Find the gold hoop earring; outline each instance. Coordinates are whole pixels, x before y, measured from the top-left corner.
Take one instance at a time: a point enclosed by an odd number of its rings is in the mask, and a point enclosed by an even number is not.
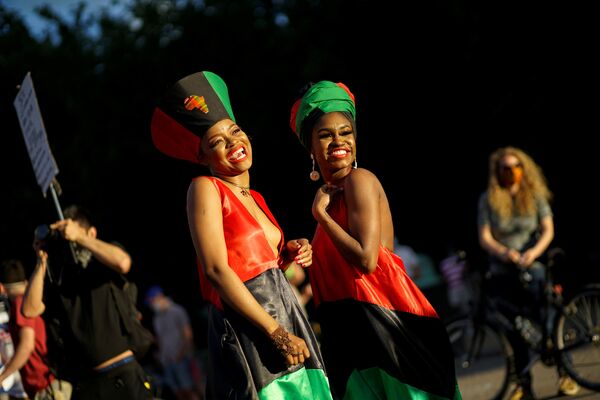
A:
[[[317,181],[320,179],[320,174],[319,172],[315,170],[315,161],[313,156],[311,153],[312,166],[312,170],[309,176],[311,180],[316,182]]]

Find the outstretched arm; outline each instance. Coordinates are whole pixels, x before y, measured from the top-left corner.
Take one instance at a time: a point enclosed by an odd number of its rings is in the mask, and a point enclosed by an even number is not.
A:
[[[41,315],[45,310],[45,305],[43,302],[44,282],[47,266],[47,262],[48,254],[39,248],[39,243],[34,241],[34,248],[38,256],[37,263],[29,280],[23,299],[22,308],[22,312],[26,317],[31,318]]]
[[[315,218],[331,239],[336,247],[348,262],[359,267],[364,272],[368,274],[373,272],[376,268],[381,237],[381,226],[379,194],[382,189],[376,177],[368,171],[363,169],[357,169],[344,180],[343,191],[336,195],[343,195],[346,202],[348,213],[348,225],[349,231],[347,232],[326,212],[332,196],[336,194],[336,189],[323,186],[317,192],[313,205],[313,214]]]
[[[188,220],[190,231],[196,252],[207,278],[220,295],[221,299],[229,305],[237,312],[270,337],[278,331],[279,324],[257,301],[229,265],[223,227],[222,212],[219,194],[213,184],[208,179],[200,178],[193,181],[188,191],[187,204]],[[310,356],[308,349],[304,340],[289,333],[289,337],[291,341],[289,351],[286,357],[288,364],[293,365],[303,361]]]

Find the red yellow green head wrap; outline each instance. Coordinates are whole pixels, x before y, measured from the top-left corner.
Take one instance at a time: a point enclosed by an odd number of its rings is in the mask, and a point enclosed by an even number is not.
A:
[[[347,86],[342,83],[336,83],[329,81],[320,81],[313,85],[306,91],[302,97],[295,102],[292,108],[290,118],[290,126],[299,139],[303,146],[310,149],[310,138],[312,126],[315,121],[315,116],[319,116],[331,112],[342,112],[352,117],[353,124],[356,118],[356,113],[354,96],[350,91]]]
[[[154,110],[151,123],[151,132],[154,145],[162,152],[172,157],[198,163],[198,153],[202,137],[208,129],[218,122],[224,119],[230,119],[235,122],[235,118],[232,111],[226,84],[219,76],[211,72],[204,71],[189,75],[181,79],[168,89],[159,105]]]

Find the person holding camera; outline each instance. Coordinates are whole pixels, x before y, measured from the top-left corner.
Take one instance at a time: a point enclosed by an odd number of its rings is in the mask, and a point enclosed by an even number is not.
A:
[[[55,355],[64,354],[58,373],[74,383],[74,399],[152,399],[152,394],[144,372],[132,351],[117,308],[113,286],[122,281],[121,275],[130,271],[131,259],[128,253],[119,245],[101,240],[97,236],[97,228],[93,226],[88,211],[74,204],[64,211],[65,219],[51,224],[47,237],[36,237],[34,244],[38,259],[23,300],[22,311],[26,317],[35,317],[43,314],[49,327],[62,344],[62,348]],[[72,248],[75,261],[64,256],[68,244]]]

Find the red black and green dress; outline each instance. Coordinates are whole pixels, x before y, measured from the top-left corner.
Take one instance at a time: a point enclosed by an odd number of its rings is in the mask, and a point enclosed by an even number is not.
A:
[[[318,225],[312,242],[313,262],[309,274],[321,329],[321,346],[334,396],[340,399],[382,399],[457,400],[461,398],[456,381],[453,355],[445,329],[435,310],[406,273],[402,260],[387,248],[380,246],[376,271],[367,275],[344,259],[325,231]],[[328,211],[332,218],[348,232],[346,204],[342,196],[334,196]]]
[[[222,208],[224,235],[227,247],[229,265],[236,273],[261,306],[288,331],[304,339],[310,352],[310,357],[303,364],[287,367],[284,359],[265,334],[221,300],[217,292],[207,280],[203,270],[199,264],[200,283],[203,296],[210,304],[208,336],[208,359],[206,398],[210,400],[233,399],[332,399],[328,379],[325,373],[321,354],[313,331],[286,277],[278,265],[278,257],[273,252],[260,225],[228,187],[216,178],[209,178],[220,193]],[[260,194],[251,190],[251,195],[272,223],[281,230]],[[283,244],[283,234],[280,249]]]

